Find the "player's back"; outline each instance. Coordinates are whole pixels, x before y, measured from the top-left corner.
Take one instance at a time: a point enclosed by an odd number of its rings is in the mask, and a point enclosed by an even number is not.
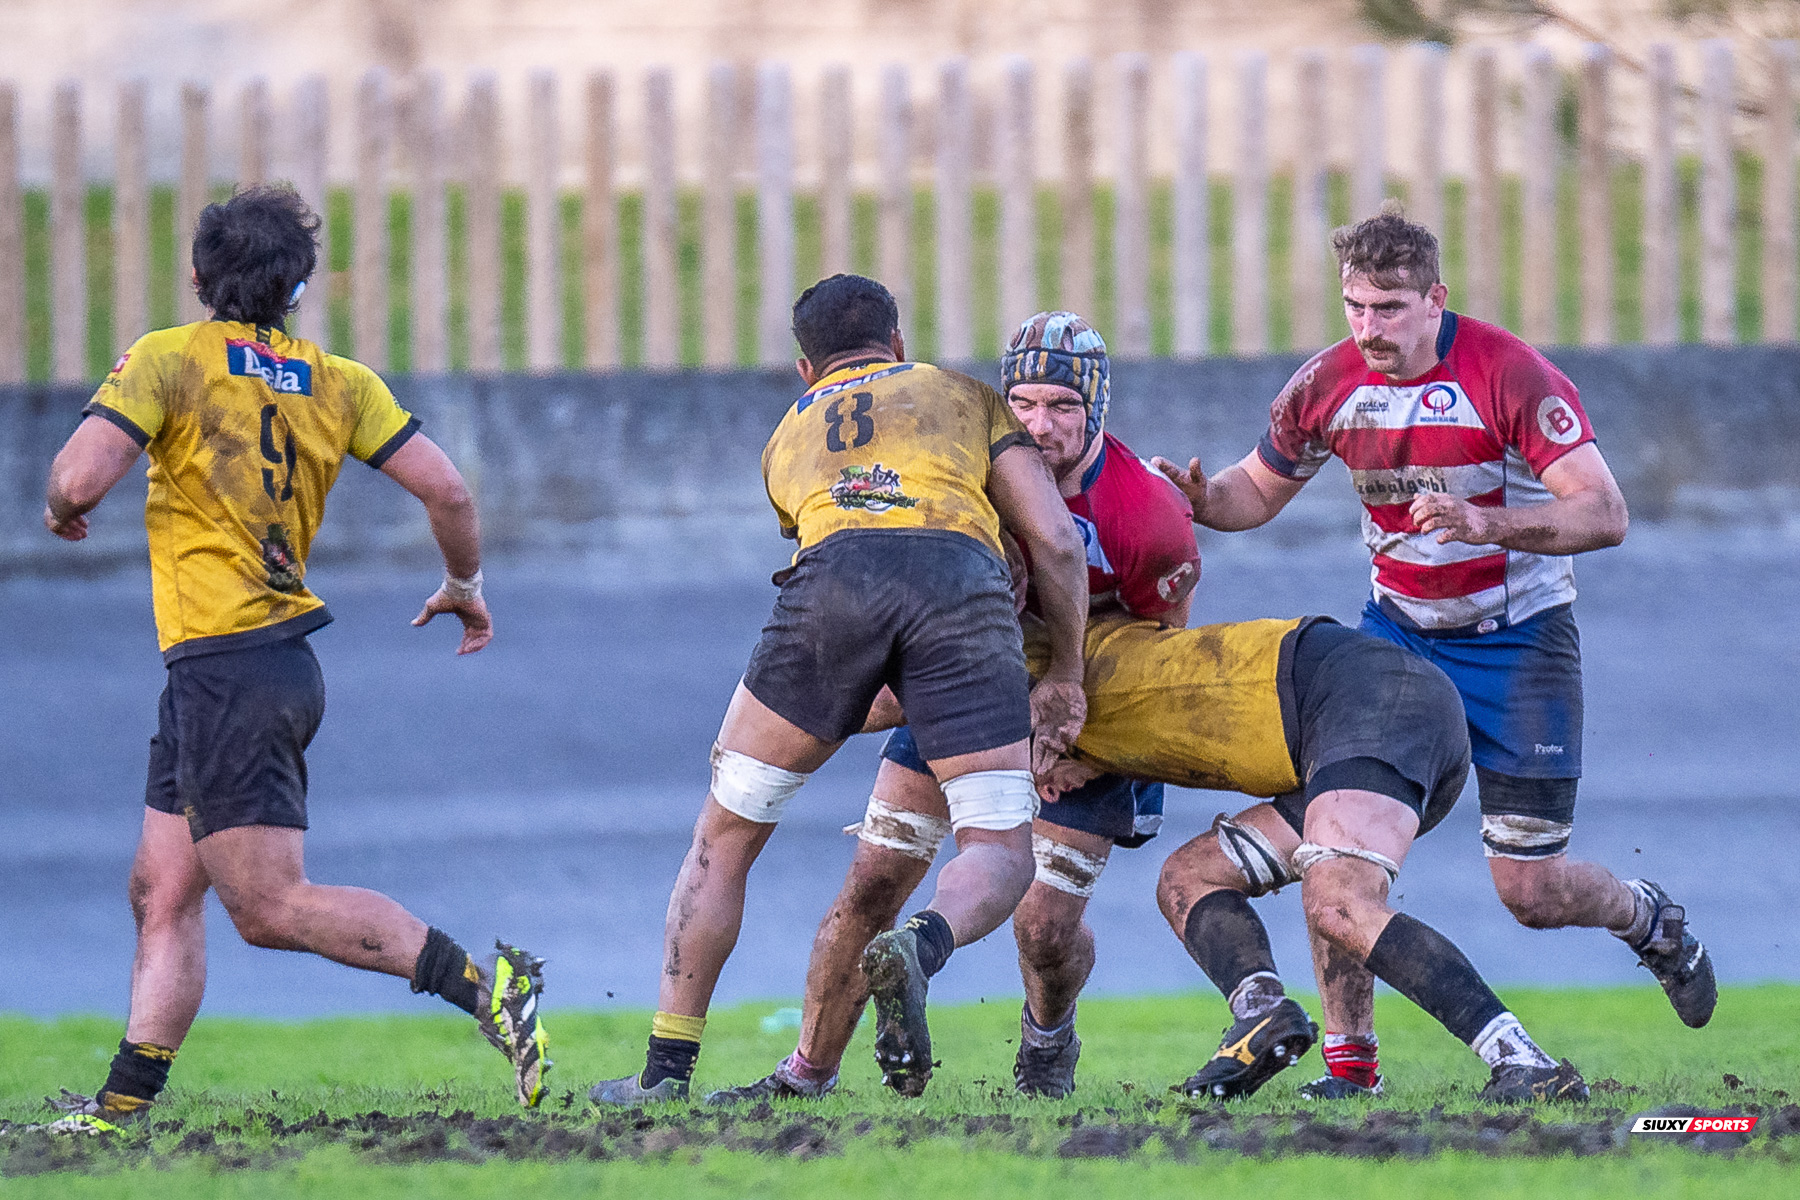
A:
[[[795,538],[803,551],[835,533],[850,530],[961,532],[1000,556],[999,520],[985,492],[992,461],[1009,446],[1034,444],[996,390],[965,375],[919,363],[878,362],[842,369],[821,379],[789,409],[767,445],[762,458],[765,482],[786,536]]]
[[[85,411],[118,425],[150,453],[149,492],[146,509],[159,636],[166,658],[308,631],[330,619],[304,584],[305,559],[345,455],[379,466],[418,428],[372,370],[274,328],[229,321],[206,321],[147,334],[117,362]]]

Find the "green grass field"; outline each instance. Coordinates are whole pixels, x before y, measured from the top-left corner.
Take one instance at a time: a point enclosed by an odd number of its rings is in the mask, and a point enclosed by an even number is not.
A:
[[[1065,1102],[1022,1101],[1010,1089],[1017,1000],[938,1008],[933,1035],[941,1065],[924,1100],[902,1101],[878,1086],[865,1025],[846,1063],[842,1090],[828,1100],[713,1112],[674,1104],[626,1114],[593,1111],[581,1094],[590,1082],[640,1064],[646,1013],[553,1012],[555,1072],[544,1110],[525,1115],[512,1104],[505,1066],[462,1018],[436,1015],[278,1023],[203,1018],[184,1049],[154,1124],[111,1139],[56,1139],[15,1129],[0,1136],[0,1194],[11,1197],[518,1196],[1032,1196],[1319,1196],[1770,1196],[1800,1192],[1800,1110],[1787,1093],[1800,1085],[1800,985],[1726,988],[1713,1024],[1699,1032],[1682,1029],[1655,988],[1507,992],[1508,1000],[1551,1052],[1575,1059],[1596,1089],[1591,1104],[1535,1111],[1481,1109],[1472,1101],[1487,1072],[1467,1051],[1406,1002],[1385,993],[1380,1008],[1387,1096],[1319,1111],[1294,1099],[1293,1087],[1321,1071],[1316,1053],[1248,1100],[1221,1107],[1181,1101],[1166,1091],[1210,1053],[1226,1013],[1217,996],[1195,994],[1083,1003],[1080,1088]],[[40,1098],[62,1086],[93,1090],[122,1029],[113,1019],[0,1017],[0,1122],[45,1120]],[[775,1002],[718,1011],[710,1023],[695,1092],[765,1074],[794,1043],[793,1029],[763,1030]],[[1762,1114],[1749,1146],[1727,1155],[1616,1134],[1633,1113],[1673,1102]]]

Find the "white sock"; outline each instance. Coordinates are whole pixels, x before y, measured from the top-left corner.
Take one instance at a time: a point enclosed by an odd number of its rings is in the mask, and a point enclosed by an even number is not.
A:
[[[1066,1044],[1073,1030],[1076,1014],[1074,1008],[1063,1023],[1053,1028],[1039,1026],[1028,1005],[1023,1008],[1022,1037],[1026,1045],[1036,1048],[1049,1048],[1060,1047]]]
[[[1260,971],[1247,976],[1236,986],[1228,999],[1228,1004],[1235,1019],[1242,1020],[1257,1017],[1273,1008],[1285,998],[1283,986],[1278,976],[1269,971]]]
[[[1636,880],[1625,882],[1634,897],[1634,915],[1631,923],[1623,929],[1609,931],[1635,949],[1646,941],[1652,932],[1651,925],[1657,909],[1648,892]]]
[[[1493,1018],[1469,1045],[1488,1066],[1496,1067],[1520,1065],[1539,1067],[1552,1067],[1557,1064],[1530,1037],[1513,1014],[1508,1010]]]

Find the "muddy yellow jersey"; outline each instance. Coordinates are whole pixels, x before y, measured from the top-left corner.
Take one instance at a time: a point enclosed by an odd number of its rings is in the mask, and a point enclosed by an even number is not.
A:
[[[419,427],[372,370],[272,328],[211,320],[147,334],[119,359],[84,411],[112,422],[147,450],[149,489],[146,516],[158,635],[165,659],[238,648],[309,632],[331,620],[322,603],[304,584],[306,557],[330,491],[346,454],[379,468]]]
[[[802,551],[836,532],[849,529],[946,530],[967,534],[1001,556],[999,520],[986,492],[991,462],[1008,447],[1035,444],[996,390],[967,376],[921,363],[883,362],[839,370],[818,381],[786,414],[763,451],[762,468],[769,496],[786,536],[798,540]]]
[[[1277,796],[1300,787],[1284,726],[1280,678],[1282,641],[1303,621],[1266,619],[1173,630],[1138,618],[1112,617],[1090,621],[1086,637],[1085,691],[1089,709],[1073,757],[1112,773],[1179,786],[1233,791],[1260,797]],[[1043,625],[1028,621],[1025,645],[1034,678],[1050,658]]]

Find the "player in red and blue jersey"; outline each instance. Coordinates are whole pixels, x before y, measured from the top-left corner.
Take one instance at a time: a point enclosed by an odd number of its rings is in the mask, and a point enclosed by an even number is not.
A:
[[[1497,891],[1513,915],[1528,927],[1603,926],[1628,943],[1662,984],[1681,1020],[1697,1028],[1709,1020],[1717,997],[1710,959],[1663,888],[1644,880],[1621,881],[1603,867],[1567,856],[1581,765],[1582,691],[1572,555],[1618,544],[1626,534],[1628,511],[1572,383],[1540,353],[1501,328],[1448,311],[1434,235],[1391,210],[1334,234],[1351,334],[1303,365],[1271,406],[1270,428],[1249,456],[1208,480],[1196,458],[1185,470],[1160,458],[1154,463],[1190,497],[1198,523],[1223,531],[1250,529],[1271,520],[1333,454],[1344,460],[1364,507],[1363,531],[1372,559],[1372,591],[1360,627],[1436,662],[1457,685],[1467,713],[1478,780],[1484,846]],[[1312,1086],[1323,1096],[1357,1094],[1373,1077],[1372,980],[1354,969],[1326,971],[1327,1056],[1334,1074]]]

